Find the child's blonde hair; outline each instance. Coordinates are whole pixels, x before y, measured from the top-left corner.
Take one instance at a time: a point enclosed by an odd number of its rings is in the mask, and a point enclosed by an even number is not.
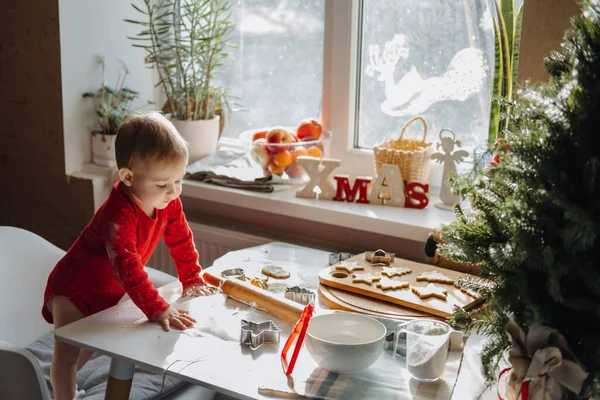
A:
[[[131,168],[132,164],[139,161],[151,160],[156,161],[179,162],[188,158],[188,151],[187,144],[170,121],[158,112],[135,113],[124,120],[118,129],[115,147],[117,168]]]

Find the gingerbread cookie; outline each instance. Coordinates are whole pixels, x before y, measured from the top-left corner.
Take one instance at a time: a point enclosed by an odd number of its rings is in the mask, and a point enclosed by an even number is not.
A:
[[[470,289],[462,287],[460,285],[457,281],[456,283],[455,281],[454,286],[462,292],[475,299],[476,300],[480,300],[484,297],[482,295]]]
[[[416,279],[418,281],[424,281],[433,283],[454,284],[454,280],[442,273],[435,270],[434,271],[424,272],[419,274]]]
[[[416,294],[421,299],[426,299],[432,297],[437,298],[441,300],[446,300],[447,296],[447,290],[436,286],[432,282],[426,287],[411,287],[412,292]]]
[[[403,275],[412,273],[412,271],[410,268],[398,267],[383,267],[382,270],[381,274],[391,278],[395,276],[401,276]]]
[[[268,265],[264,267],[263,267],[261,271],[265,276],[271,277],[275,279],[286,279],[290,277],[290,273],[282,267],[274,265]]]
[[[381,281],[376,284],[376,286],[385,291],[386,290],[396,290],[400,289],[409,288],[410,284],[406,281],[399,281],[387,278],[382,278]]]
[[[362,274],[353,274],[353,278],[352,282],[355,283],[364,283],[370,285],[374,282],[380,281],[381,280],[381,276],[376,276],[368,273],[364,273]]]
[[[335,269],[345,271],[349,273],[352,273],[357,270],[364,270],[364,267],[359,265],[358,262],[350,262],[342,261],[334,266]]]

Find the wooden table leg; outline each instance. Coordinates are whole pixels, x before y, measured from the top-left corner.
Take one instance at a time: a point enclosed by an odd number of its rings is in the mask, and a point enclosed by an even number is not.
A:
[[[109,375],[107,381],[107,386],[105,394],[105,400],[128,400],[132,383],[134,371],[134,365],[114,358],[112,358],[110,364]]]

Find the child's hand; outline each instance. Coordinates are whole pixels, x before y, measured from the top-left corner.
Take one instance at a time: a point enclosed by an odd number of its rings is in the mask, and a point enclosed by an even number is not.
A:
[[[187,288],[183,291],[183,297],[195,297],[211,295],[219,291],[219,289],[215,287],[203,285],[194,285]]]
[[[195,319],[188,315],[188,311],[177,309],[171,305],[167,310],[156,317],[156,319],[163,327],[164,331],[170,331],[171,326],[176,329],[184,330],[192,326],[196,321]]]

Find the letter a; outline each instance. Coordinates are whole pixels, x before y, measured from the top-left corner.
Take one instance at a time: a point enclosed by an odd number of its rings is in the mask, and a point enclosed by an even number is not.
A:
[[[404,207],[405,201],[404,183],[399,166],[394,164],[383,164],[379,170],[375,181],[371,186],[369,197],[369,201],[374,204],[392,205],[393,206]]]

